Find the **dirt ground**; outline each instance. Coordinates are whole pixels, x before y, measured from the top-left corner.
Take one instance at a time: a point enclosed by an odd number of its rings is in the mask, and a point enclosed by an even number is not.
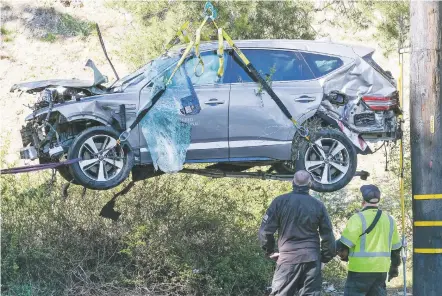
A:
[[[83,7],[75,6],[65,7],[58,1],[1,1],[1,20],[2,28],[8,31],[7,35],[2,34],[2,40],[0,50],[0,106],[1,114],[0,119],[2,147],[7,139],[11,142],[6,160],[12,162],[18,159],[18,152],[21,147],[21,142],[19,130],[24,121],[25,116],[31,113],[30,109],[25,106],[35,98],[31,95],[8,92],[14,83],[50,79],[73,78],[93,80],[93,72],[84,66],[88,59],[92,59],[100,70],[113,82],[113,73],[105,58],[94,30],[86,37],[73,35],[68,28],[59,27],[57,19],[67,14],[80,21],[98,22],[109,54],[120,76],[128,73],[128,69],[116,53],[120,42],[126,33],[132,29],[130,21],[125,16],[125,12],[106,8],[103,1],[84,1]],[[55,40],[48,42],[49,37],[55,36]],[[60,34],[51,34],[55,32]]]

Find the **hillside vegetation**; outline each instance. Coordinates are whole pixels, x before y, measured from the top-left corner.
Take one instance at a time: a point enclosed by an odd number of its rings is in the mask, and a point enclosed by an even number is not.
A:
[[[257,231],[264,213],[273,198],[292,189],[288,182],[237,179],[216,179],[180,174],[165,175],[137,183],[134,189],[117,200],[116,209],[123,213],[117,222],[98,217],[100,209],[124,184],[112,190],[101,192],[87,190],[84,195],[79,186],[71,186],[68,197],[64,198],[60,192],[64,181],[60,176],[53,180],[50,171],[12,176],[1,176],[1,295],[159,295],[235,295],[260,296],[270,284],[275,263],[264,257],[257,240]],[[54,78],[86,78],[92,76],[82,66],[91,57],[110,79],[114,79],[102,53],[92,24],[99,22],[110,56],[121,76],[157,55],[178,26],[186,19],[194,20],[193,31],[200,21],[203,2],[61,1],[2,1],[0,65],[0,99],[2,131],[1,135],[0,162],[2,168],[22,164],[17,159],[17,151],[21,146],[19,129],[29,111],[24,105],[30,103],[35,98],[8,93],[10,86],[16,82]],[[374,40],[365,30],[392,41],[395,37],[394,23],[386,21],[384,12],[391,14],[391,9],[375,2],[371,8],[380,11],[380,21],[359,15],[365,6],[344,7],[332,1],[335,5],[314,7],[313,2],[238,2],[220,1],[214,3],[219,10],[219,23],[236,39],[264,38],[311,39],[332,34],[335,42],[338,37],[348,41],[385,45],[380,39]],[[359,168],[372,172],[369,181],[354,180],[347,188],[330,194],[316,194],[327,206],[338,236],[345,222],[360,205],[358,187],[369,182],[380,185],[383,194],[382,207],[400,221],[400,208],[397,177],[397,149],[392,149],[388,172],[384,172],[384,160],[382,151],[373,156],[359,158]],[[327,264],[324,273],[324,289],[333,286],[341,291],[347,266],[336,259]],[[409,218],[411,213],[409,167],[407,160],[406,173],[407,211]],[[331,16],[336,14],[361,21],[344,26]],[[203,40],[213,39],[214,31],[206,29],[203,33]],[[394,288],[401,284],[401,279],[396,279],[388,286]],[[407,233],[411,232],[411,219],[407,218]],[[385,49],[385,53],[392,50],[390,41]],[[395,56],[390,62],[395,65],[397,60]]]

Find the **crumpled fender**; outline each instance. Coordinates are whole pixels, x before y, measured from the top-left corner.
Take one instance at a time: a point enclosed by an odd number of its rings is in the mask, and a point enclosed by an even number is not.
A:
[[[127,97],[134,94],[115,93],[117,94],[100,95],[84,99],[80,101],[74,101],[56,105],[52,107],[52,112],[58,112],[64,116],[67,121],[84,120],[88,119],[97,121],[105,125],[110,125],[114,119],[118,118],[120,105],[124,104],[126,108],[126,116],[127,120],[134,119],[136,114],[136,104],[127,104],[128,100]],[[39,109],[38,111],[27,116],[25,120],[31,120],[32,118],[47,114],[49,108]]]
[[[361,58],[358,57],[352,62],[338,70],[332,75],[320,80],[322,86],[325,94],[327,94],[333,91],[339,91],[346,94],[350,100],[358,100],[360,96],[367,94],[388,96],[396,91],[396,87],[389,81],[385,78],[366,62]]]
[[[324,120],[331,125],[337,128],[338,128],[346,135],[356,148],[358,148],[360,151],[365,152],[368,146],[368,145],[365,140],[361,137],[359,133],[348,128],[338,117],[333,114],[327,113],[326,109],[321,106],[316,114],[316,115]]]

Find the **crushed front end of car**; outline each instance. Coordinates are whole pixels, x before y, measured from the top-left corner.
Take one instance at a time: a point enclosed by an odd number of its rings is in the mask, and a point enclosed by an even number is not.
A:
[[[23,83],[12,85],[10,92],[18,91],[36,95],[36,99],[34,103],[28,106],[33,112],[26,117],[26,122],[20,130],[23,146],[20,153],[22,159],[34,160],[38,158],[41,162],[45,162],[51,159],[56,159],[66,152],[70,142],[80,131],[86,128],[87,122],[81,122],[74,124],[69,124],[66,118],[58,109],[62,106],[76,102],[89,97],[108,93],[108,89],[101,84],[108,80],[100,74],[91,60],[86,64],[94,70],[94,81],[88,81],[73,79],[68,80],[58,79]],[[76,108],[73,104],[71,108]]]
[[[26,118],[26,124],[22,126],[21,132],[23,147],[20,153],[22,159],[26,159],[33,160],[38,158],[41,160],[45,159],[47,160],[61,156],[69,146],[70,141],[82,130],[86,128],[87,122],[81,122],[74,124],[69,124],[66,118],[59,112],[54,110],[54,106],[72,100],[93,95],[83,90],[63,87],[59,86],[55,88],[48,87],[39,92],[37,101],[32,107],[33,113]]]

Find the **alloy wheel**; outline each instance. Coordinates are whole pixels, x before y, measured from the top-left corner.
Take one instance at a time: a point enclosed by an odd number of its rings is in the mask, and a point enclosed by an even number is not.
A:
[[[82,159],[79,163],[80,168],[84,175],[95,181],[103,182],[108,181],[117,176],[124,167],[126,159],[125,154],[121,146],[116,145],[116,139],[108,135],[101,134],[92,136],[85,141],[83,143],[80,147],[78,157]]]
[[[305,154],[305,168],[312,176],[316,181],[322,184],[334,184],[344,177],[349,169],[350,165],[350,160],[349,153],[345,146],[338,140],[330,138],[320,138],[310,145]]]

